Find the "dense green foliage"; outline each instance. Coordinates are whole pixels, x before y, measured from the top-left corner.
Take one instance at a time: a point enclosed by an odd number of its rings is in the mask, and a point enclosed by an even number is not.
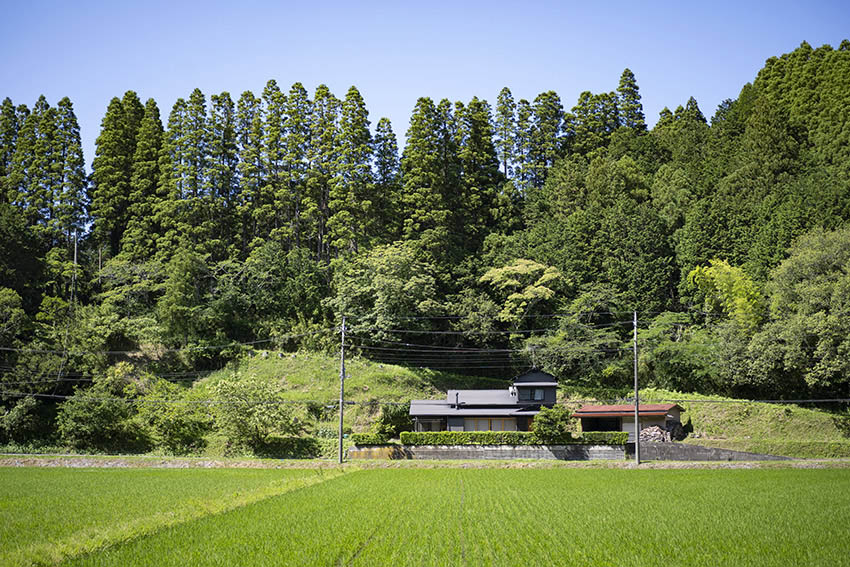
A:
[[[850,398],[850,298],[846,276],[850,243],[850,131],[844,118],[850,109],[850,52],[845,41],[838,49],[807,45],[767,61],[757,77],[707,118],[694,98],[664,110],[653,127],[647,127],[636,76],[627,68],[611,92],[583,92],[570,109],[553,90],[516,101],[508,87],[498,92],[495,108],[479,97],[458,103],[421,97],[414,105],[402,149],[387,118],[373,122],[357,87],[338,98],[323,84],[311,94],[298,82],[285,91],[272,79],[260,93],[206,95],[197,89],[175,102],[163,126],[158,104],[131,91],[108,102],[90,174],[86,175],[73,106],[66,97],[52,107],[43,96],[30,108],[5,99],[0,110],[0,312],[0,402],[4,416],[28,395],[32,400],[7,419],[78,447],[136,443],[184,451],[197,449],[188,440],[226,429],[234,446],[258,447],[269,434],[292,434],[288,418],[252,410],[250,431],[228,426],[224,411],[135,410],[150,388],[167,401],[181,397],[185,387],[148,384],[154,379],[191,378],[234,361],[255,343],[287,351],[337,349],[337,325],[347,316],[349,349],[377,361],[507,378],[533,365],[548,371],[570,386],[621,388],[631,381],[631,313],[638,311],[641,384],[738,397],[781,399]],[[107,384],[108,370],[119,362],[129,363],[145,387],[128,393]],[[83,426],[87,413],[101,417]]]
[[[380,433],[355,433],[350,436],[350,439],[354,445],[360,446],[369,445],[384,445],[388,443],[389,437]]]
[[[392,405],[385,404],[381,407],[381,411],[374,423],[373,430],[378,436],[385,436],[389,438],[397,438],[402,431],[409,431],[413,429],[413,421],[409,414],[410,406],[410,402]]]
[[[850,477],[845,470],[673,470],[457,469],[361,470],[223,514],[212,515],[122,543],[108,549],[72,559],[70,565],[276,565],[514,565],[542,561],[549,565],[636,565],[683,564],[701,567],[719,565],[841,565],[846,563],[846,526],[850,518]],[[653,521],[672,509],[693,528],[683,540],[683,521]],[[518,523],[523,526],[522,544],[508,536]]]
[[[550,408],[542,407],[539,412],[534,418],[533,425],[534,435],[541,440],[547,442],[556,442],[571,439],[570,431],[574,429],[574,420],[572,420],[572,411],[563,405],[557,405]]]

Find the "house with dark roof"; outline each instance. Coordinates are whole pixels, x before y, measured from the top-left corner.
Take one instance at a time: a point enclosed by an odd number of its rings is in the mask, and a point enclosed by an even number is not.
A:
[[[411,400],[410,415],[414,422],[414,431],[528,431],[535,415],[539,412],[541,407],[552,407],[556,402],[557,380],[553,375],[537,370],[533,370],[515,378],[509,388],[498,390],[449,390],[445,400]]]
[[[573,413],[573,417],[581,421],[581,431],[629,431],[629,443],[634,443],[635,422],[635,405],[585,405]],[[658,426],[666,430],[672,422],[680,422],[682,408],[677,404],[668,403],[666,404],[639,404],[638,413],[641,430],[653,426]]]

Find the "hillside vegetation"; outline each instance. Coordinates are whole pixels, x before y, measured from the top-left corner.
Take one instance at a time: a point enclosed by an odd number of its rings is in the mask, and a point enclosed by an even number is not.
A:
[[[191,438],[213,420],[257,444],[273,417],[258,408],[249,427],[223,409],[241,397],[282,395],[263,380],[235,387],[223,380],[210,386],[217,412],[187,412],[174,405],[203,407],[205,401],[161,403],[182,394],[162,381],[192,380],[237,363],[250,349],[327,352],[335,351],[344,319],[351,349],[374,361],[433,369],[437,389],[442,371],[509,378],[517,368],[538,367],[584,388],[625,388],[631,383],[631,330],[636,314],[642,385],[670,390],[746,399],[849,399],[850,388],[850,40],[835,47],[802,45],[767,61],[757,75],[715,109],[701,109],[695,98],[670,102],[651,127],[643,112],[638,80],[629,68],[612,78],[609,92],[582,92],[572,105],[551,90],[517,101],[509,88],[465,101],[414,100],[402,149],[388,120],[373,117],[356,86],[339,98],[324,84],[311,93],[297,81],[287,90],[271,79],[261,93],[207,95],[197,89],[176,101],[165,120],[156,101],[128,91],[106,106],[90,174],[86,171],[72,101],[0,102],[0,338],[0,442],[55,440],[80,447],[119,438],[146,447],[148,426],[176,447],[185,442],[164,428],[179,414]],[[332,395],[335,386],[315,391],[293,372],[291,395]],[[361,384],[353,371],[353,387],[393,395],[380,380]],[[280,434],[292,434],[300,424],[279,413]],[[94,436],[87,423],[119,423],[107,434]],[[397,393],[407,392],[406,374],[388,378]],[[142,398],[149,409],[141,410],[125,402]]]
[[[791,404],[764,403],[653,388],[647,388],[640,391],[642,402],[674,401],[683,407],[682,421],[689,433],[687,442],[752,452],[761,452],[797,457],[850,457],[850,416]],[[507,387],[508,381],[437,372],[429,369],[415,369],[372,362],[361,358],[347,360],[346,399],[356,404],[346,408],[346,425],[357,431],[368,431],[378,415],[381,403],[390,402],[406,403],[411,399],[443,399],[447,389],[468,388],[498,389]],[[280,384],[284,398],[297,401],[316,400],[335,404],[339,391],[339,358],[313,353],[284,354],[281,358],[273,353],[265,357],[260,354],[247,358],[232,368],[215,373],[198,384],[200,386],[220,380],[254,376]],[[574,408],[582,405],[572,400],[592,400],[593,396],[563,386],[558,401]],[[335,428],[336,422],[328,421],[325,426]],[[610,398],[599,397],[600,402],[610,402]],[[313,419],[316,427],[322,427],[321,423]]]
[[[314,430],[320,426],[336,431],[340,382],[339,375],[339,357],[310,352],[284,353],[260,351],[239,361],[228,368],[214,373],[195,384],[196,389],[207,391],[218,381],[255,377],[278,385],[282,399],[302,403],[293,405],[293,411]],[[345,401],[354,403],[345,407],[345,425],[356,431],[368,430],[380,412],[382,403],[407,403],[412,399],[444,398],[447,388],[506,388],[509,382],[504,380],[460,375],[423,368],[411,368],[374,362],[358,357],[346,359]]]

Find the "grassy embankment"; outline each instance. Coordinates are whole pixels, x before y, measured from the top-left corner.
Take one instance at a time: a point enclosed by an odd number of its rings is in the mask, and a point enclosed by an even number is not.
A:
[[[745,451],[809,458],[850,457],[849,421],[829,412],[804,408],[791,404],[767,404],[646,388],[641,394],[644,401],[671,400],[722,400],[722,403],[695,402],[680,402],[685,409],[682,420],[693,431],[686,442]],[[376,405],[360,404],[346,407],[346,425],[357,431],[368,430],[378,413],[378,401],[406,402],[412,399],[442,398],[448,388],[503,388],[509,383],[503,380],[470,377],[424,369],[414,369],[375,363],[355,357],[347,362],[346,399],[358,402],[376,402]],[[266,357],[259,355],[247,358],[235,367],[215,373],[201,381],[198,386],[203,387],[226,377],[254,375],[271,380],[281,380],[288,399],[330,401],[338,398],[339,378],[338,358],[312,353],[285,354],[281,359],[273,353]],[[336,428],[335,409],[331,410],[324,423],[308,416],[303,408],[298,408],[311,428]],[[586,395],[561,391],[561,399],[566,402],[576,398],[587,399]]]
[[[452,388],[503,388],[509,386],[509,381],[489,378],[467,376],[421,368],[409,368],[387,364],[381,364],[357,357],[346,359],[345,400],[358,402],[345,408],[345,425],[358,432],[368,430],[379,413],[381,402],[408,402],[412,399],[425,399],[445,397],[445,390]],[[305,405],[294,405],[294,411],[314,429],[322,426],[336,430],[338,420],[335,406],[328,409],[325,416],[310,416],[305,402],[316,401],[334,405],[339,400],[339,358],[319,353],[284,353],[281,357],[270,351],[265,357],[261,351],[253,356],[247,357],[231,367],[214,373],[198,382],[195,387],[206,388],[219,380],[253,376],[281,383],[286,398],[295,401],[304,401]]]
[[[165,565],[509,565],[534,564],[561,565],[767,565],[849,565],[846,549],[846,527],[850,521],[850,475],[847,470],[799,470],[787,469],[722,470],[416,469],[367,470],[352,473],[227,512],[172,525],[143,537],[123,538],[120,544],[69,559],[68,565]],[[58,516],[61,507],[49,497],[61,494],[48,483],[44,489]],[[17,534],[41,520],[25,515]],[[86,471],[62,470],[67,477],[89,475]],[[39,497],[31,493],[29,500],[39,507]],[[86,483],[102,480],[89,476]]]

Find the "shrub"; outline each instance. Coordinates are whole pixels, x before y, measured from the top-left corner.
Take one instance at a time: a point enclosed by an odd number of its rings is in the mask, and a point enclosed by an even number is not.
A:
[[[349,436],[349,438],[353,444],[358,446],[369,445],[383,445],[388,444],[388,437],[389,436],[377,433],[356,433]]]
[[[211,430],[212,423],[207,405],[192,403],[190,391],[164,380],[159,379],[152,382],[145,394],[139,401],[137,418],[149,431],[154,444],[174,454],[184,454],[191,453],[203,448],[205,444],[204,436]]]
[[[410,403],[397,405],[383,405],[380,414],[373,427],[374,433],[386,436],[388,438],[396,438],[403,431],[411,431],[414,426],[409,414],[410,408]]]
[[[0,414],[0,440],[16,442],[20,443],[32,439],[37,436],[40,424],[40,419],[38,413],[40,403],[33,396],[27,396],[16,401],[12,407]]]
[[[538,438],[547,442],[560,442],[572,438],[569,432],[572,421],[572,411],[562,405],[557,405],[551,408],[544,407],[540,409],[539,413],[534,417],[533,426],[534,431]]]
[[[324,424],[316,427],[313,434],[316,437],[322,439],[338,439],[338,427],[333,424]]]
[[[112,451],[119,450],[140,451],[149,448],[149,441],[139,423],[133,420],[132,395],[139,378],[130,364],[120,363],[108,369],[105,377],[96,377],[92,386],[86,389],[79,389],[60,406],[57,416],[58,431],[63,442],[74,449]]]
[[[283,436],[272,434],[266,438],[253,450],[257,457],[272,458],[307,459],[319,457],[322,453],[322,447],[318,439],[311,437],[303,437]]]
[[[284,436],[297,434],[301,430],[299,423],[292,415],[286,401],[273,383],[254,377],[238,380],[223,380],[214,385],[213,392],[216,403],[216,426],[228,439],[229,444],[235,448],[244,447],[255,451],[261,449],[269,436],[273,434]]]

